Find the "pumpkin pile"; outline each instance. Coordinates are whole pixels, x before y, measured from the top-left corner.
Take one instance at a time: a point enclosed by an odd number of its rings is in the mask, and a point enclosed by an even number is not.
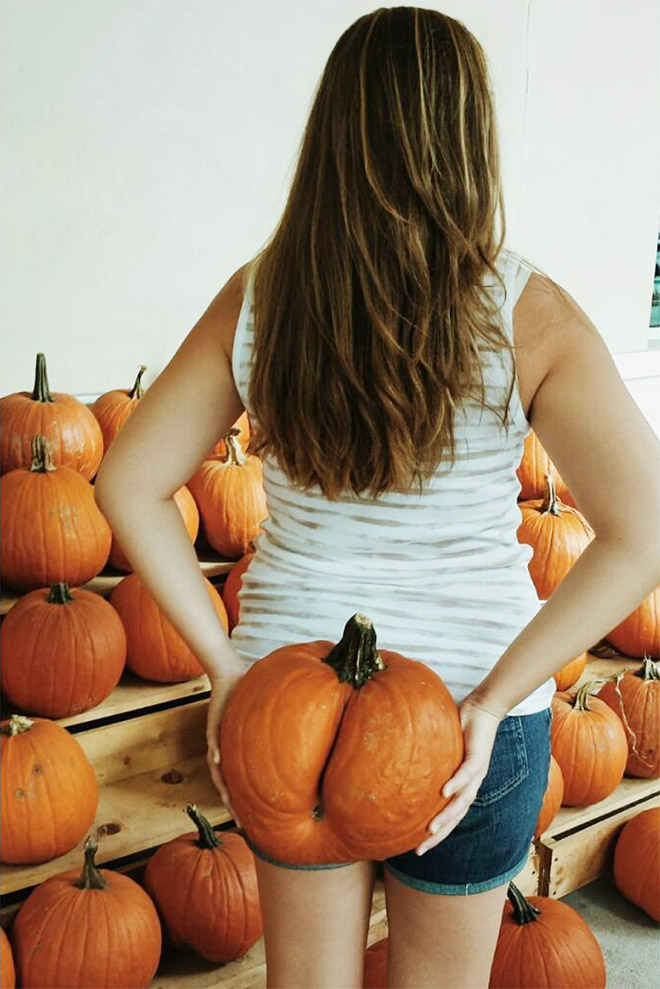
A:
[[[510,882],[491,970],[489,989],[585,989],[603,989],[606,985],[606,966],[600,945],[586,922],[572,907],[556,899],[540,896],[524,897],[514,884]],[[387,972],[389,939],[385,937],[371,945],[364,954],[364,989],[384,989],[388,985]]]
[[[321,640],[280,647],[250,666],[229,696],[220,725],[220,746],[223,775],[234,809],[246,831],[261,850],[282,861],[302,864],[384,859],[413,847],[424,839],[430,819],[448,803],[440,791],[463,759],[463,738],[457,706],[441,678],[422,663],[388,650],[377,650],[374,626],[367,616],[358,613],[347,621],[340,642]]]

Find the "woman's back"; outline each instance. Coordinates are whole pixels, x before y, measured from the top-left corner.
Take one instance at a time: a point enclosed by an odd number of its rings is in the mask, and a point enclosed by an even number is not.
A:
[[[449,470],[443,463],[421,491],[387,492],[376,499],[347,492],[337,501],[329,501],[317,487],[304,491],[293,485],[270,456],[262,459],[269,514],[255,543],[256,552],[242,580],[240,622],[232,633],[232,645],[248,665],[281,645],[315,639],[338,640],[347,618],[359,610],[373,620],[380,646],[423,661],[443,678],[457,702],[478,684],[541,606],[527,568],[533,549],[516,538],[521,519],[517,498],[521,487],[516,473],[528,428],[516,380],[511,399],[509,433],[494,412],[471,401],[455,411],[456,460]],[[251,352],[253,344],[252,281],[249,275],[234,338],[232,364],[237,391],[252,418],[248,394]],[[513,342],[513,308],[532,270],[513,253],[503,249],[496,261],[508,292],[492,281],[508,339]],[[486,351],[483,365],[486,404],[503,410],[511,373],[505,352]],[[548,706],[556,685],[552,677],[516,707],[513,713],[532,713]]]

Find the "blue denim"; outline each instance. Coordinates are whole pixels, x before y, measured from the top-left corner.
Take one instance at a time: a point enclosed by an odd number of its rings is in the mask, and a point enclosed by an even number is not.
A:
[[[528,715],[511,715],[503,719],[498,727],[488,771],[467,814],[443,840],[420,856],[412,849],[382,861],[396,879],[409,886],[425,892],[449,895],[467,895],[480,892],[508,882],[524,868],[548,780],[551,736],[551,707]],[[297,870],[340,868],[351,863],[300,865],[280,862],[265,854],[245,834],[245,839],[255,855],[276,865]]]

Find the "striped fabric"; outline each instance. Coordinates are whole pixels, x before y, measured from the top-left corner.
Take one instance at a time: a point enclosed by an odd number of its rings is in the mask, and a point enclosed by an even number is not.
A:
[[[338,640],[349,617],[360,611],[373,620],[379,646],[424,662],[442,677],[457,703],[476,686],[541,606],[527,567],[533,549],[516,538],[522,515],[516,501],[521,487],[516,472],[529,428],[516,384],[511,398],[509,435],[492,411],[468,402],[455,417],[456,462],[450,470],[444,466],[431,478],[423,492],[387,493],[377,499],[348,493],[335,503],[326,499],[318,488],[304,491],[292,485],[273,458],[264,457],[263,466],[269,516],[255,542],[256,552],[244,576],[240,596],[240,623],[233,629],[232,644],[247,666],[281,645],[318,639]],[[232,363],[237,389],[251,418],[248,389],[253,331],[250,277],[235,331]],[[531,271],[513,252],[503,249],[497,261],[507,289],[507,299],[493,280],[488,286],[496,293],[505,329],[512,340],[512,310]],[[484,351],[484,380],[488,404],[503,407],[511,371],[507,353]],[[548,707],[555,689],[554,678],[550,678],[510,711],[511,715],[533,713]]]

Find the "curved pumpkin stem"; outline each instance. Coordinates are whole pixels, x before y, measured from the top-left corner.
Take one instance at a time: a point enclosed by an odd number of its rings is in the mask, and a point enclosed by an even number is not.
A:
[[[31,395],[32,400],[44,402],[53,402],[54,400],[50,392],[47,375],[45,355],[39,352],[36,357],[35,378],[33,391]]]
[[[143,394],[143,390],[141,382],[142,376],[148,367],[144,365],[140,365],[133,387],[128,393],[128,397],[131,399],[135,398],[138,399],[142,398]]]
[[[53,461],[49,442],[45,436],[41,435],[36,435],[32,437],[31,444],[32,462],[30,467],[30,471],[44,473],[57,470]]]
[[[84,847],[84,851],[85,859],[81,875],[75,883],[79,888],[88,889],[104,889],[107,885],[107,881],[101,874],[94,861],[94,859],[98,846],[92,835],[88,835]]]
[[[227,458],[226,463],[233,465],[242,465],[246,462],[247,456],[243,450],[240,443],[236,438],[240,435],[240,429],[233,427],[225,434],[224,439],[227,449]]]
[[[536,920],[541,913],[541,911],[530,903],[511,881],[507,891],[507,895],[513,907],[513,919],[517,924],[522,925]]]
[[[14,736],[29,730],[33,727],[34,722],[26,716],[17,714],[13,714],[10,719],[0,730],[1,733],[7,735]]]
[[[187,804],[184,811],[190,816],[198,829],[199,833],[198,847],[203,848],[211,849],[220,845],[220,841],[208,820],[198,810],[195,804]]]
[[[386,668],[376,648],[376,634],[371,620],[363,614],[357,612],[347,622],[340,642],[335,645],[322,661],[334,668],[340,682],[349,682],[356,690],[361,687],[378,672]]]
[[[660,666],[650,657],[645,652],[643,659],[643,664],[633,675],[644,680],[660,680]]]
[[[49,596],[47,598],[47,603],[65,604],[75,599],[71,593],[69,586],[66,582],[56,582],[51,585]]]
[[[605,682],[600,677],[592,680],[588,681],[578,688],[574,696],[573,707],[583,711],[589,711],[590,709],[588,701],[590,694],[590,688],[594,686],[595,684]]]
[[[542,514],[552,514],[557,516],[561,515],[561,511],[560,507],[561,503],[557,495],[554,479],[550,473],[546,472],[544,475],[546,482],[546,489],[543,501],[541,507]]]

